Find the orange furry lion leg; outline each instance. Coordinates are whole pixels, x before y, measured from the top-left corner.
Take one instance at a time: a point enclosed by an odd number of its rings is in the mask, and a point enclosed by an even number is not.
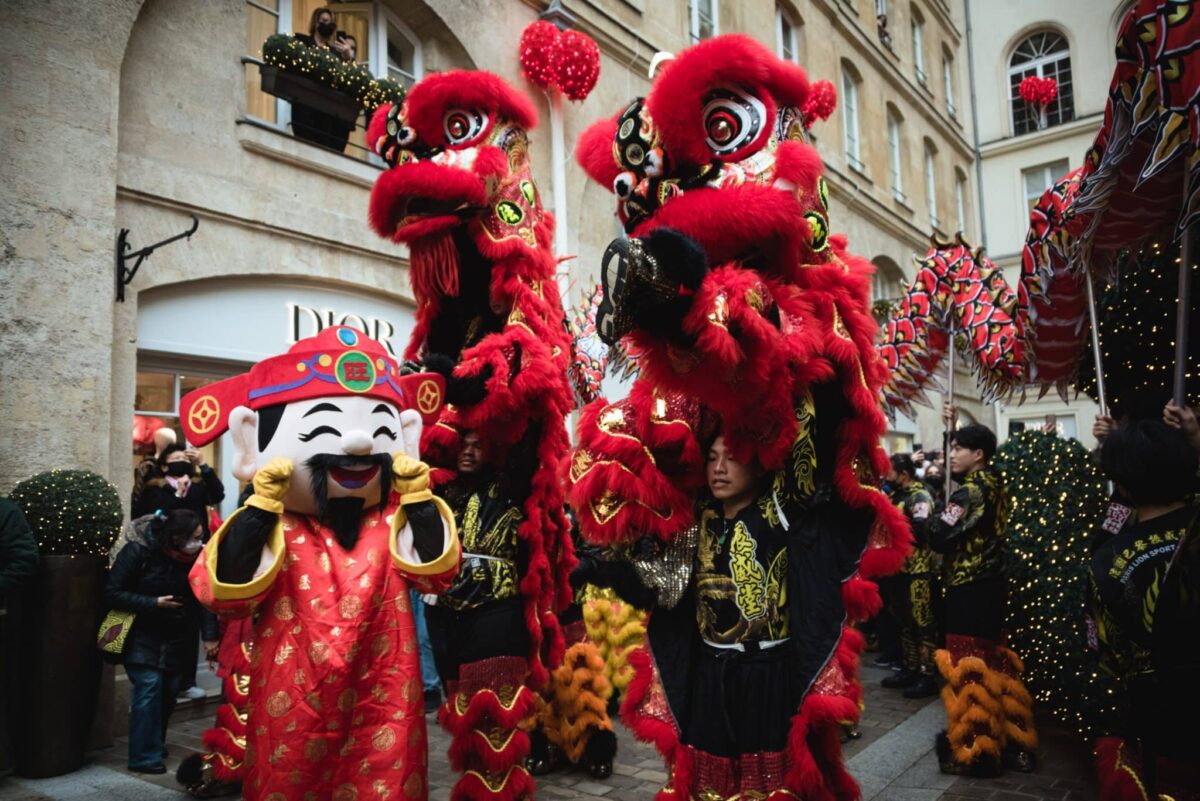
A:
[[[986,659],[993,647],[988,641],[948,634],[947,649],[939,649],[935,655],[936,666],[947,682],[941,693],[947,714],[947,730],[937,739],[938,751],[943,770],[981,775],[997,775],[1005,736],[1003,705],[1001,701],[1004,677],[994,672]]]

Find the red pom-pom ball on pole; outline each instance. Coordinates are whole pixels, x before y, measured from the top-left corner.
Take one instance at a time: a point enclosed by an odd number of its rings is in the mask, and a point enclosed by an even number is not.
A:
[[[1026,103],[1037,106],[1046,106],[1056,98],[1058,89],[1056,80],[1052,78],[1041,78],[1037,76],[1028,76],[1020,82],[1018,89],[1020,96]]]
[[[600,69],[600,51],[596,42],[587,34],[574,30],[567,30],[560,33],[554,49],[554,70],[558,86],[567,97],[576,101],[583,101],[596,85]]]
[[[555,57],[556,46],[560,37],[560,30],[553,24],[546,21],[535,21],[525,28],[520,41],[520,61],[524,75],[533,84],[546,90],[554,86],[556,82]]]

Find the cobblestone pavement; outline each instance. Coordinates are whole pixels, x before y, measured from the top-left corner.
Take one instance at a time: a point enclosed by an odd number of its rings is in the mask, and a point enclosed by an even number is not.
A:
[[[845,752],[850,771],[861,783],[864,801],[1086,801],[1096,798],[1088,747],[1072,735],[1052,727],[1042,727],[1041,765],[1034,774],[1008,774],[996,780],[974,780],[940,775],[932,749],[934,735],[945,723],[939,699],[905,700],[898,692],[881,689],[878,681],[888,673],[869,666],[862,670],[867,699],[860,724],[861,738],[846,743]],[[125,801],[177,801],[182,798],[172,775],[182,756],[201,748],[200,736],[216,709],[215,701],[178,712],[169,733],[169,774],[159,777],[136,777],[124,771],[127,742],[121,737],[114,747],[92,753],[86,770],[53,780],[8,779],[0,782],[0,801],[99,801],[110,798]],[[612,777],[599,783],[581,771],[564,771],[538,779],[538,797],[544,799],[651,801],[666,778],[661,761],[651,747],[634,741],[627,731],[618,726],[619,750]],[[448,801],[454,778],[445,759],[448,738],[430,717],[430,801]]]

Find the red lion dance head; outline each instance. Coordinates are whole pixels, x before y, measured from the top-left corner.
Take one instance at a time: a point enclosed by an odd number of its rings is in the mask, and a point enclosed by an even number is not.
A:
[[[798,264],[817,260],[828,245],[822,162],[815,149],[805,142],[805,128],[832,112],[832,87],[823,81],[811,87],[802,68],[776,58],[748,36],[733,35],[702,42],[666,64],[647,98],[636,100],[617,117],[592,125],[580,140],[578,159],[590,176],[616,193],[620,218],[629,234],[642,237],[658,227],[669,227],[688,236],[704,248],[711,265],[746,256],[746,244],[750,242],[774,273],[785,280],[795,280]]]
[[[542,303],[540,282],[553,278],[555,261],[551,249],[553,217],[544,210],[531,173],[526,130],[536,125],[536,113],[530,101],[497,76],[484,72],[453,71],[426,78],[413,87],[402,106],[381,106],[368,127],[367,141],[390,166],[371,191],[370,224],[379,234],[410,247],[413,291],[420,306],[417,329],[407,355],[414,357],[430,335],[460,340],[436,347],[462,346],[463,332],[450,331],[464,316],[483,306],[508,309],[536,299],[521,297],[521,281],[538,289],[533,295]]]

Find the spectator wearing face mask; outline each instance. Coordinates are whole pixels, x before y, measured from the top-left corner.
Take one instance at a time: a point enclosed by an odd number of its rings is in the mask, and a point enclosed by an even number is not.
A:
[[[132,517],[137,518],[160,510],[165,513],[178,509],[186,509],[195,513],[200,520],[205,541],[209,535],[207,506],[220,504],[224,497],[224,487],[213,469],[205,464],[202,454],[198,450],[178,444],[171,444],[164,448],[155,460],[162,476],[148,480],[132,510]]]
[[[128,765],[131,772],[164,774],[165,734],[184,671],[196,660],[190,655],[197,625],[201,626],[205,649],[210,659],[215,658],[220,634],[215,617],[203,614],[188,582],[188,574],[202,546],[202,522],[193,511],[179,508],[154,520],[147,544],[132,541],[121,549],[108,575],[103,597],[108,608],[136,613],[135,619],[125,644],[124,665],[132,686]]]
[[[314,108],[298,103],[292,103],[291,122],[293,134],[299,139],[341,152],[345,149],[352,126],[338,118]],[[356,44],[350,36],[337,30],[334,12],[326,7],[318,7],[311,15],[308,35],[296,34],[294,38],[308,47],[327,49],[345,62],[354,61],[356,56]]]

